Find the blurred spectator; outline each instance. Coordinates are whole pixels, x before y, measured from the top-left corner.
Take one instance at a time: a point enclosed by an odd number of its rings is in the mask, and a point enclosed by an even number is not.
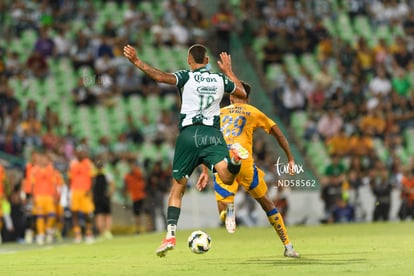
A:
[[[187,28],[186,23],[183,18],[178,18],[175,22],[174,21],[170,27],[170,31],[172,38],[172,42],[174,46],[179,47],[186,47],[189,45],[190,37],[189,29]]]
[[[151,220],[151,226],[149,230],[153,231],[157,230],[156,225],[157,212],[159,212],[163,223],[162,229],[166,228],[166,219],[164,197],[169,190],[170,185],[169,180],[169,176],[166,172],[166,170],[163,170],[161,161],[156,161],[149,170],[147,177],[147,181],[146,192],[147,195],[145,204],[146,208],[149,212]]]
[[[72,96],[74,103],[78,106],[85,105],[89,106],[93,105],[97,103],[97,98],[88,87],[85,86],[85,79],[81,76],[78,81],[78,85],[72,90]]]
[[[326,98],[326,92],[322,87],[320,84],[316,84],[307,99],[308,101],[308,109],[310,112],[314,112],[319,114],[322,110],[325,104]]]
[[[175,138],[177,135],[177,126],[176,128],[177,123],[173,118],[172,113],[165,109],[161,111],[161,115],[157,123],[157,127],[158,133],[159,136],[164,138],[168,143],[170,143],[174,142]]]
[[[117,93],[118,92],[114,85],[114,81],[113,76],[114,75],[110,74],[112,69],[107,73],[105,73],[100,75],[96,75],[95,78],[95,84],[90,87],[89,89],[91,93],[95,96],[98,101],[98,103],[103,105],[106,106],[113,106],[114,103],[113,98]]]
[[[327,64],[323,64],[321,68],[321,71],[316,74],[314,79],[318,87],[326,93],[326,91],[330,88],[333,83],[334,80],[332,76],[329,71],[328,65]]]
[[[60,137],[55,133],[55,129],[51,126],[46,126],[46,132],[42,135],[41,139],[43,148],[47,150],[53,150],[57,145],[59,143]]]
[[[410,92],[411,84],[410,78],[406,71],[405,70],[401,68],[397,68],[397,70],[395,70],[393,75],[391,79],[391,83],[393,91],[402,96],[406,97],[408,96]]]
[[[387,168],[381,162],[380,164],[382,165],[375,167],[370,177],[370,185],[373,193],[375,197],[375,206],[373,216],[373,221],[380,221],[378,220],[389,221],[391,202],[391,193],[393,186],[388,174]]]
[[[368,113],[360,119],[360,121],[359,128],[362,129],[368,134],[372,136],[379,137],[383,137],[386,126],[386,122],[384,118],[380,109],[376,108],[377,109],[368,110]]]
[[[127,138],[135,144],[137,145],[141,145],[143,143],[144,139],[144,135],[141,131],[136,125],[134,118],[133,118],[131,113],[128,113],[126,117],[126,126],[123,132],[124,133],[126,134]]]
[[[315,89],[316,88],[316,84],[310,71],[305,69],[303,66],[301,69],[301,73],[298,79],[298,85],[300,90],[303,91],[304,94],[306,98],[309,98],[312,93]]]
[[[282,57],[283,57],[283,53],[279,47],[274,39],[268,39],[266,43],[263,48],[264,57],[263,58],[263,72],[265,72],[266,73],[269,66],[269,65],[274,64],[281,64],[283,60]]]
[[[376,75],[375,76],[369,83],[369,88],[372,95],[376,97],[383,98],[387,96],[388,96],[391,91],[392,87],[391,86],[391,82],[389,78],[386,73],[385,69],[383,67],[379,67],[376,71]]]
[[[98,46],[97,53],[97,57],[100,58],[104,56],[109,56],[107,57],[112,58],[114,57],[112,44],[111,43],[108,37],[102,36],[100,45]]]
[[[112,150],[111,141],[109,137],[107,136],[101,136],[98,141],[98,143],[94,151],[95,156],[96,156],[100,159],[111,162],[113,161],[113,154]]]
[[[328,152],[332,155],[343,157],[347,156],[350,150],[350,148],[349,144],[350,140],[345,130],[345,128],[341,128],[339,132],[328,139],[326,140],[326,144],[328,148]]]
[[[36,20],[38,15],[39,15],[37,10],[30,10],[28,4],[23,1],[15,1],[11,6],[10,14],[12,19],[12,26],[14,27],[14,31],[16,36],[20,37],[22,32],[29,29],[38,30],[39,23]]]
[[[360,37],[357,43],[356,49],[357,59],[360,67],[361,67],[364,78],[365,77],[372,73],[372,71],[374,67],[374,63],[375,59],[374,52],[369,47],[365,38],[361,37]]]
[[[343,120],[339,114],[331,108],[329,108],[326,114],[322,115],[322,116],[317,123],[317,128],[318,132],[321,136],[324,139],[328,139],[339,133],[340,130],[343,126]]]
[[[293,53],[297,56],[307,53],[311,51],[310,45],[311,47],[311,42],[309,38],[308,30],[306,28],[305,23],[304,25],[302,21],[300,25],[300,26],[297,27],[295,31],[291,34],[292,36],[291,38],[293,42],[293,48],[294,46]]]
[[[16,75],[22,72],[23,68],[23,65],[21,61],[20,56],[16,51],[12,51],[8,53],[8,56],[5,63],[5,75],[7,76],[11,76]]]
[[[34,50],[30,56],[28,58],[26,62],[26,67],[28,70],[29,75],[37,78],[44,79],[48,75],[49,71],[49,67],[47,62],[44,56],[40,53],[35,50]]]
[[[398,44],[396,44],[396,48],[394,53],[393,56],[393,61],[394,67],[402,67],[403,69],[407,69],[409,64],[413,59],[414,57],[412,53],[408,50],[407,41],[402,38],[398,40]]]
[[[414,11],[412,10],[410,10],[408,15],[403,22],[403,26],[404,32],[408,38],[413,39],[414,37]]]
[[[340,62],[342,66],[344,66],[347,72],[349,73],[353,64],[357,57],[357,53],[349,42],[344,42],[343,44],[342,42],[342,47],[338,52],[338,57]]]
[[[133,157],[134,156],[132,144],[130,142],[127,138],[128,138],[126,134],[123,133],[118,135],[117,140],[113,143],[112,150],[112,151],[114,155],[114,162],[118,161],[120,159],[129,159]]]
[[[381,66],[388,65],[390,56],[391,55],[390,50],[385,39],[384,38],[380,38],[377,44],[373,49],[375,57],[375,61],[377,66]]]
[[[41,116],[39,111],[38,110],[38,106],[37,102],[31,99],[30,98],[27,102],[26,107],[22,112],[21,117],[24,121],[30,117],[34,117],[39,120],[41,120]]]
[[[292,78],[288,78],[285,86],[283,91],[282,98],[283,105],[285,109],[284,116],[289,120],[291,115],[293,111],[303,110],[305,107],[306,100],[304,94],[299,89],[297,82]]]
[[[138,73],[139,70],[136,70],[132,67],[128,67],[127,72],[124,74],[119,74],[116,80],[116,83],[119,88],[121,92],[122,96],[127,97],[131,95],[143,95],[142,82],[142,78]]]
[[[154,38],[153,47],[171,46],[173,45],[171,32],[170,31],[163,17],[160,17],[157,23],[152,25],[150,29],[150,32]]]
[[[48,35],[48,31],[46,28],[42,28],[41,30],[40,28],[40,34],[38,40],[35,42],[34,51],[39,53],[46,58],[55,55],[55,44],[52,38]]]
[[[321,198],[324,204],[324,207],[325,215],[321,222],[324,223],[329,223],[333,222],[333,213],[336,209],[337,205],[336,206],[338,200],[343,200],[342,197],[342,183],[340,182],[329,182],[322,187],[321,192]]]
[[[414,218],[414,169],[412,168],[408,168],[405,172],[403,177],[401,180],[402,187],[401,198],[402,200],[398,215],[401,220],[405,220],[408,217]]]
[[[364,157],[368,157],[372,156],[374,147],[374,143],[372,138],[370,135],[363,131],[357,131],[351,136],[350,141],[350,152],[351,156]]]
[[[112,228],[111,200],[111,198],[115,191],[115,186],[114,182],[113,177],[109,172],[105,170],[104,166],[104,162],[99,158],[96,162],[96,168],[97,172],[93,180],[92,188],[92,192],[94,205],[95,223],[99,236],[103,238],[110,239],[112,238],[111,228]]]
[[[337,199],[333,208],[332,217],[332,219],[334,223],[348,223],[354,221],[355,217],[355,210],[353,206],[349,204],[349,202],[343,199]]]
[[[222,2],[219,4],[218,11],[212,16],[211,20],[212,24],[215,29],[215,33],[217,41],[216,49],[216,53],[224,52],[231,53],[230,46],[231,33],[235,28],[236,19],[229,6],[227,2]]]
[[[146,191],[146,185],[145,177],[142,171],[134,159],[129,159],[128,163],[129,165],[129,172],[125,175],[124,180],[124,194],[125,198],[129,198],[132,203],[132,209],[135,219],[135,229],[136,233],[141,233],[146,232],[153,229],[152,221],[149,216],[149,210],[146,209],[145,202],[147,196]]]
[[[80,67],[84,66],[88,66],[91,68],[93,68],[94,59],[93,52],[92,48],[87,39],[82,33],[78,33],[76,39],[76,43],[71,47],[70,54],[74,69],[77,71]]]
[[[101,75],[108,72],[113,66],[113,62],[109,54],[108,53],[104,53],[95,60],[94,65],[94,70],[96,74]]]
[[[104,23],[102,34],[103,36],[109,38],[109,39],[113,39],[117,37],[116,27],[113,22],[112,20],[109,20]]]
[[[65,57],[69,56],[69,54],[71,47],[72,43],[69,37],[65,28],[66,27],[62,27],[57,29],[57,34],[53,37],[53,41],[55,46],[55,51],[56,57],[60,58],[61,57]]]
[[[23,135],[24,145],[31,148],[35,147],[39,147],[42,145],[41,136],[41,132],[42,128],[40,120],[38,120],[35,116],[31,115],[26,120],[21,123],[20,127]]]

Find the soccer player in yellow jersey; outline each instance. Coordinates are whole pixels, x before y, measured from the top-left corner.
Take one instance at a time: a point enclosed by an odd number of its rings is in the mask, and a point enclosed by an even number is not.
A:
[[[4,188],[3,183],[4,183],[6,178],[5,171],[4,167],[0,164],[0,245],[2,241],[1,237],[1,233],[3,224],[3,214],[2,209],[4,193]]]
[[[228,146],[237,143],[249,151],[249,157],[243,161],[240,172],[232,185],[227,185],[223,183],[217,174],[214,177],[214,185],[216,198],[221,218],[225,221],[226,228],[229,233],[234,233],[236,226],[234,208],[234,197],[240,185],[258,202],[266,213],[270,223],[274,228],[285,248],[284,255],[287,257],[299,257],[299,255],[293,248],[292,244],[289,239],[285,225],[282,217],[267,193],[267,185],[264,179],[265,173],[260,169],[256,167],[252,152],[253,133],[258,128],[262,128],[274,137],[286,153],[289,163],[290,174],[292,174],[295,166],[294,159],[287,141],[277,124],[262,112],[253,106],[248,104],[248,98],[243,99],[230,95],[230,105],[221,109],[220,117],[221,123],[221,130]],[[200,191],[206,186],[208,179],[208,170],[203,165],[203,171],[196,186]],[[247,83],[242,82],[248,97],[251,89]]]

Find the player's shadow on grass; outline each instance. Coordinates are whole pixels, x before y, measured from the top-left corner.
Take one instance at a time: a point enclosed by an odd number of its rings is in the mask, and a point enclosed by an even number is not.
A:
[[[341,265],[358,264],[365,263],[366,259],[361,258],[339,259],[333,259],[313,258],[303,257],[295,259],[290,258],[280,259],[276,259],[273,257],[270,258],[250,259],[245,262],[241,262],[240,264],[250,264],[254,263],[258,264],[277,265],[295,266],[300,265]]]

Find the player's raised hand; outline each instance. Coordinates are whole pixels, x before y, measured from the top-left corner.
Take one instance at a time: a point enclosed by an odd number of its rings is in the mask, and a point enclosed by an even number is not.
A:
[[[225,74],[231,72],[232,72],[231,57],[227,52],[223,52],[221,53],[220,54],[220,59],[221,60],[217,61],[219,67]]]
[[[124,56],[128,58],[128,59],[131,63],[135,64],[136,60],[137,62],[138,60],[137,54],[135,48],[128,44],[124,46],[123,51]]]

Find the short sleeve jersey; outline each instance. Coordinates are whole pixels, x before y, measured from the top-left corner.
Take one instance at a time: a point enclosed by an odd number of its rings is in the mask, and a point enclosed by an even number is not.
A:
[[[70,164],[68,175],[70,179],[70,189],[73,191],[89,191],[92,186],[92,179],[95,173],[93,163],[87,158],[81,161],[73,160]]]
[[[176,77],[177,81],[176,85],[180,91],[181,101],[181,118],[179,128],[180,129],[186,126],[199,124],[213,126],[219,128],[220,104],[221,101],[225,92],[229,93],[233,93],[236,87],[234,83],[222,73],[213,73],[203,67],[194,71],[188,70],[183,70],[173,73]]]
[[[254,131],[258,128],[261,128],[270,134],[271,128],[277,124],[262,112],[253,106],[248,104],[240,103],[236,103],[222,108],[220,116],[221,120],[221,131],[228,145],[235,143],[239,143],[249,151],[249,157],[253,157],[252,150],[252,144]]]

